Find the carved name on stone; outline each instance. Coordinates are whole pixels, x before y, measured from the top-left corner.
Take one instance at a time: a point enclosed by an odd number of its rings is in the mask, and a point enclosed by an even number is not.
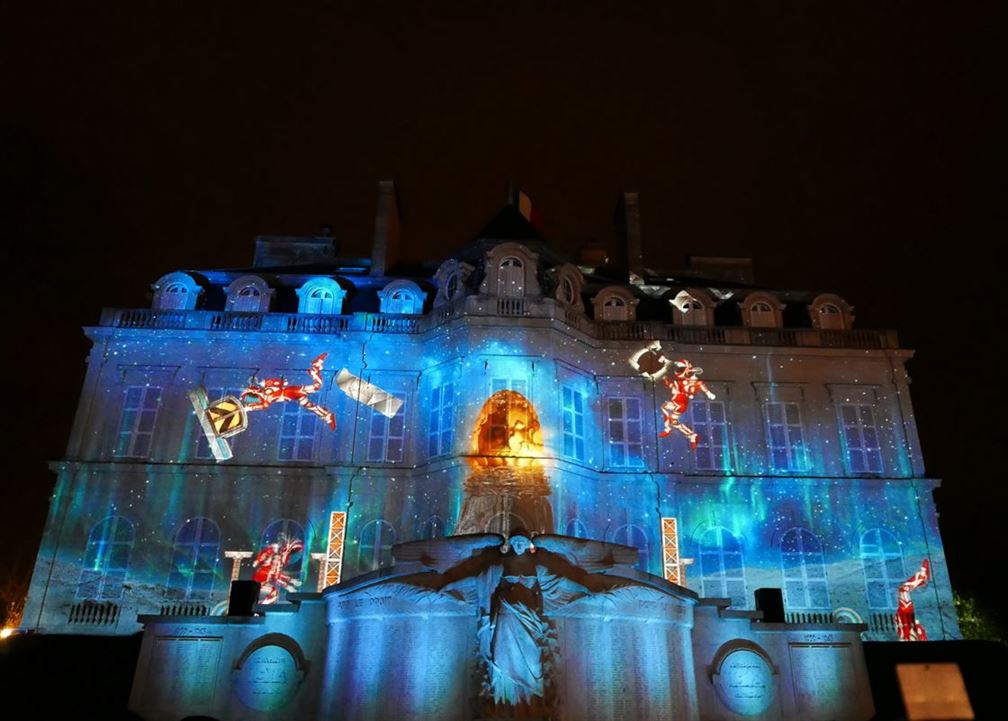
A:
[[[765,657],[756,651],[746,647],[738,647],[727,652],[714,670],[713,681],[719,699],[730,710],[740,715],[747,716],[762,714],[769,709],[775,693],[775,683],[773,669]]]
[[[291,654],[284,648],[274,645],[267,645],[256,650],[246,659],[235,680],[235,691],[242,703],[250,708],[263,711],[280,709],[288,705],[296,693],[302,677]]]

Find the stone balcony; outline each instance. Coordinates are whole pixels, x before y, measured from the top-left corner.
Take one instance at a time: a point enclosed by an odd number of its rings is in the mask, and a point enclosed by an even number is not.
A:
[[[250,313],[204,310],[103,309],[99,326],[112,328],[328,334],[356,331],[374,333],[419,334],[464,316],[542,319],[559,322],[596,339],[611,341],[647,341],[656,340],[695,345],[740,345],[774,347],[805,347],[848,348],[874,350],[900,348],[895,330],[822,330],[810,328],[752,328],[737,326],[682,326],[660,321],[593,321],[580,312],[549,298],[507,298],[473,295],[452,304],[435,308],[424,315],[404,315],[361,312],[347,315],[315,315],[292,313]]]

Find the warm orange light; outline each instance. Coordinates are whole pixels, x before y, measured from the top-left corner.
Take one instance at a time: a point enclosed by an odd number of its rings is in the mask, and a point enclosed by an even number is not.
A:
[[[526,467],[538,465],[538,459],[544,455],[542,432],[538,417],[532,404],[522,394],[509,390],[502,390],[495,393],[484,403],[476,423],[472,439],[472,453],[468,459],[474,467],[493,467],[497,466]]]
[[[6,627],[0,630],[0,639],[5,639],[9,637],[14,634],[14,629],[10,627]]]

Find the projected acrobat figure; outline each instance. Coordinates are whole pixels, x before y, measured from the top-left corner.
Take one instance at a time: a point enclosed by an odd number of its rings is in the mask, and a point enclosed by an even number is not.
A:
[[[929,559],[924,559],[920,568],[914,575],[899,586],[898,595],[898,605],[895,617],[895,623],[900,641],[927,641],[927,635],[924,626],[916,620],[914,604],[910,595],[911,591],[925,587],[930,579],[930,564]]]
[[[322,375],[323,363],[328,354],[324,352],[312,361],[308,373],[312,380],[313,384],[296,386],[288,384],[283,378],[269,378],[259,382],[252,377],[251,384],[241,392],[240,399],[246,411],[263,410],[278,402],[295,401],[305,409],[315,414],[328,424],[331,430],[335,430],[336,424],[334,414],[326,408],[310,401],[307,396],[319,390],[323,387]],[[248,401],[249,396],[254,400]]]
[[[251,566],[256,569],[253,575],[253,579],[261,584],[261,591],[265,596],[261,603],[266,604],[273,604],[278,600],[280,589],[289,591],[294,590],[301,585],[301,581],[286,573],[285,569],[294,553],[303,550],[303,543],[300,539],[288,538],[281,534],[276,540],[263,548],[258,554]]]
[[[681,416],[686,412],[690,401],[698,392],[702,392],[713,401],[716,397],[698,377],[703,372],[703,368],[695,367],[687,360],[681,359],[671,363],[673,374],[664,378],[664,383],[670,390],[670,399],[661,406],[664,419],[664,429],[658,436],[662,438],[669,436],[673,430],[677,430],[689,439],[691,449],[696,450],[700,437],[694,430],[680,421]]]

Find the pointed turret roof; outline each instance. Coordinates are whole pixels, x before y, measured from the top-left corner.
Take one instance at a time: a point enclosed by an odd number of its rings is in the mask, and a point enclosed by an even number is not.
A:
[[[536,227],[512,204],[507,204],[489,222],[474,239],[526,241],[530,240],[545,241],[545,239]]]

